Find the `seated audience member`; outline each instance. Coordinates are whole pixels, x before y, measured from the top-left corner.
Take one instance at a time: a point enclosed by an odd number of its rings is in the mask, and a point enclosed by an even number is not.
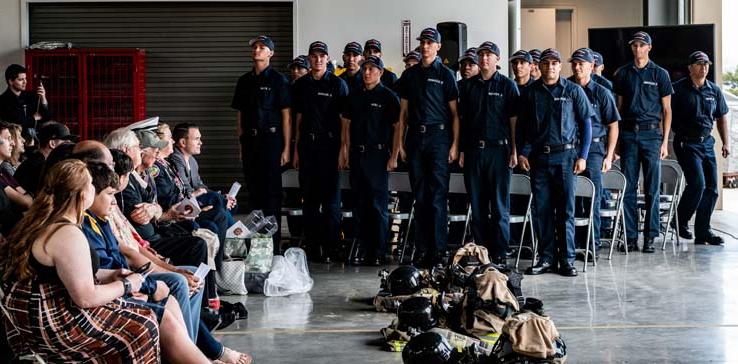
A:
[[[215,192],[209,191],[199,175],[199,165],[195,157],[200,154],[202,145],[201,134],[197,125],[192,123],[180,123],[175,126],[172,132],[172,138],[174,146],[174,150],[169,159],[178,175],[183,183],[186,195],[196,197],[204,205],[213,205],[222,204],[229,210],[233,209],[236,205],[235,198]]]
[[[75,145],[69,158],[74,158],[82,160],[86,162],[91,161],[99,162],[105,164],[112,170],[114,167],[113,159],[110,150],[101,142],[93,140],[87,140],[75,144]]]
[[[6,173],[10,175],[14,175],[18,167],[22,160],[25,149],[25,139],[21,136],[22,126],[15,124],[11,124],[10,127],[11,140],[12,140],[14,146],[9,160],[5,160],[0,166]]]
[[[4,291],[8,294],[4,302],[8,307],[13,324],[5,317],[4,322],[11,348],[18,355],[28,353],[30,348],[49,362],[126,362],[157,363],[160,359],[160,350],[166,360],[175,363],[204,363],[208,360],[190,341],[183,326],[170,310],[162,310],[160,319],[149,306],[124,298],[139,291],[144,280],[141,275],[125,270],[112,270],[99,269],[99,262],[79,227],[82,222],[83,211],[92,205],[94,198],[92,179],[84,162],[77,160],[64,160],[50,169],[33,204],[0,251],[0,266],[3,273]],[[176,305],[176,301],[170,300],[167,305]],[[59,324],[63,324],[65,329],[59,330]]]
[[[69,130],[65,125],[52,121],[43,125],[38,132],[38,138],[39,140],[38,149],[28,154],[26,159],[19,165],[14,176],[20,185],[27,191],[34,194],[36,193],[45,161],[51,152],[60,145],[72,142],[74,143],[80,140],[78,136],[70,134]]]
[[[156,184],[157,200],[163,209],[167,209],[190,197],[190,195],[185,194],[184,184],[177,174],[173,167],[167,159],[173,152],[173,148],[172,135],[167,124],[159,124],[156,134],[163,144],[153,165],[149,169],[150,174],[154,179]],[[216,203],[215,205],[203,206],[203,210],[195,221],[202,227],[211,230],[217,234],[221,242],[225,242],[225,235],[228,228],[234,223],[231,213],[220,203]],[[224,245],[222,243],[216,257],[216,265],[220,267]],[[200,200],[210,194],[217,196],[218,194],[214,192],[207,192]],[[210,198],[211,201],[216,198]]]
[[[0,169],[0,187],[10,200],[13,210],[19,214],[28,209],[33,201],[31,195],[27,193],[25,189],[19,185],[15,178],[4,169]],[[11,137],[11,125],[0,121],[0,163],[4,163],[12,158],[12,152],[14,148],[14,143]]]

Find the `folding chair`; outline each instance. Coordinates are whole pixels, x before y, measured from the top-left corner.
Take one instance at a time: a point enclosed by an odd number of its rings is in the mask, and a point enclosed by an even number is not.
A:
[[[415,202],[414,199],[411,203],[409,211],[402,211],[398,208],[390,211],[388,215],[390,220],[396,220],[407,221],[407,225],[404,231],[400,231],[400,235],[398,245],[398,250],[400,251],[399,264],[403,264],[407,250],[411,249],[410,258],[411,262],[414,254],[414,246],[410,248],[408,244],[411,226],[414,219],[414,206]],[[408,172],[390,172],[388,182],[389,190],[401,193],[412,193]]]
[[[662,250],[666,248],[666,237],[671,229],[672,234],[671,241],[674,245],[674,235],[676,235],[676,244],[680,245],[680,238],[677,230],[679,225],[679,218],[677,209],[678,203],[682,189],[684,177],[681,169],[675,161],[662,161],[661,166],[661,201],[659,205],[660,215],[660,222],[663,227],[659,233],[663,235]],[[674,220],[676,228],[671,227],[672,220]]]
[[[531,209],[532,203],[532,192],[530,179],[528,176],[520,174],[513,174],[511,178],[510,195],[523,196],[527,198],[525,210],[522,215],[514,215],[512,213],[509,217],[509,224],[523,224],[521,231],[517,256],[515,263],[515,268],[517,271],[521,255],[522,248],[530,249],[532,256],[532,264],[535,265],[537,256],[536,245],[537,247],[536,240],[532,222],[532,213]],[[531,239],[531,247],[524,247],[523,242],[527,226],[529,228]]]
[[[339,187],[341,191],[351,191],[350,172],[345,170],[343,171],[339,171]],[[347,256],[347,261],[350,262],[359,255],[360,251],[360,247],[357,243],[357,237],[355,236],[350,239],[351,244],[350,245],[349,253]],[[341,216],[342,220],[354,219],[353,210],[349,208],[344,208],[342,205],[341,210]]]
[[[291,188],[294,189],[300,189],[299,180],[299,174],[298,170],[293,169],[289,169],[282,173],[282,185],[283,189]],[[282,216],[291,217],[298,217],[303,216],[303,211],[301,206],[282,206],[281,210]],[[305,236],[290,236],[289,239],[291,243],[295,239],[299,246],[302,242]],[[280,251],[282,250],[280,246]],[[281,244],[281,238],[280,241]]]
[[[601,241],[608,241],[610,245],[608,259],[612,260],[612,254],[617,241],[625,245],[626,256],[628,254],[627,245],[627,240],[623,210],[624,192],[627,184],[625,176],[621,172],[614,170],[610,170],[602,175],[602,187],[603,191],[607,190],[616,195],[614,206],[600,209],[600,218],[613,218],[613,223],[612,236],[608,239],[601,239]],[[622,233],[622,239],[619,238],[619,233]]]
[[[594,234],[592,223],[596,191],[594,184],[589,178],[582,176],[577,176],[576,180],[575,197],[588,198],[590,202],[590,204],[587,217],[575,217],[575,227],[587,226],[587,235],[585,249],[583,272],[586,272],[590,249],[591,246],[592,252],[596,251],[595,247]],[[596,258],[593,258],[593,266],[596,266]]]
[[[467,235],[468,235],[469,223],[471,219],[471,206],[469,202],[467,205],[466,214],[448,214],[448,223],[457,223],[464,222],[464,232],[459,246],[463,246]],[[449,194],[461,194],[466,195],[467,193],[464,180],[464,175],[461,173],[451,173],[449,183]]]

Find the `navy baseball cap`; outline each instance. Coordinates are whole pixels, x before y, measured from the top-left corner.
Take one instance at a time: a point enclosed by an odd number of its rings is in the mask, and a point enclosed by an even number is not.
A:
[[[349,42],[344,48],[343,54],[344,53],[353,53],[357,55],[359,55],[363,54],[363,49],[361,45],[357,42]]]
[[[306,56],[302,55],[300,55],[294,59],[289,63],[288,68],[291,69],[295,67],[300,67],[306,69],[310,69],[309,63]]]
[[[560,62],[561,60],[561,56],[558,50],[552,48],[548,48],[541,52],[540,60],[542,61],[548,59],[554,59]]]
[[[383,62],[380,57],[374,56],[367,56],[362,63],[362,68],[366,66],[365,65],[369,64],[383,70],[384,66]]]
[[[602,55],[599,52],[593,51],[592,52],[594,60],[594,65],[596,66],[600,66],[604,64],[604,59]]]
[[[630,40],[628,44],[631,44],[635,42],[639,42],[643,43],[647,45],[651,45],[652,40],[649,34],[643,31],[639,31],[634,34],[632,39]]]
[[[701,51],[696,51],[689,55],[689,64],[712,64],[707,54]]]
[[[588,48],[579,48],[573,53],[571,57],[568,61],[571,62],[578,61],[582,62],[595,63],[594,57],[592,51]]]
[[[321,53],[328,54],[328,47],[325,42],[320,41],[316,41],[312,43],[311,43],[309,47],[309,51],[308,54],[311,54],[315,52],[319,52]]]
[[[541,50],[537,49],[531,49],[529,52],[530,56],[532,57],[533,63],[539,63],[541,58]]]
[[[382,52],[382,46],[380,41],[376,39],[370,39],[365,42],[364,48],[365,50],[374,49],[380,52]]]
[[[483,51],[487,51],[492,53],[498,56],[499,58],[500,54],[500,50],[498,46],[494,43],[490,41],[486,41],[480,45],[477,49],[477,54],[481,53]]]
[[[517,50],[510,58],[510,62],[514,61],[515,60],[521,60],[529,63],[533,63],[533,59],[529,52],[528,52],[524,50]]]
[[[268,36],[264,35],[259,35],[249,41],[249,46],[253,46],[256,43],[261,43],[263,44],[271,50],[273,51],[274,49],[274,43]]]
[[[441,36],[438,30],[434,28],[430,27],[424,29],[416,40],[428,40],[437,43],[441,43]]]
[[[477,48],[473,47],[464,51],[464,52],[458,61],[460,65],[461,62],[468,61],[474,64],[478,64],[478,61]]]
[[[421,60],[421,56],[419,52],[415,51],[412,51],[408,53],[403,60],[405,62],[412,59],[419,61]]]

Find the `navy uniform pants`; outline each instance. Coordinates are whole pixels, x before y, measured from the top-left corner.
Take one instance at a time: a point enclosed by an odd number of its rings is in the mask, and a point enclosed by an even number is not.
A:
[[[359,238],[368,258],[381,258],[385,256],[389,228],[388,223],[388,207],[389,199],[387,163],[389,158],[389,151],[385,148],[381,149],[374,149],[368,148],[363,151],[355,150],[350,151],[350,183],[355,196],[354,216],[356,217]]]
[[[406,150],[410,180],[415,200],[416,246],[421,256],[426,255],[434,256],[445,253],[448,239],[447,218],[448,220],[447,200],[449,185],[449,172],[448,155],[451,143],[450,135],[447,128],[442,129],[437,125],[425,127],[425,133],[416,127],[410,127],[406,142]]]
[[[473,148],[465,152],[464,169],[465,184],[471,205],[472,214],[471,229],[476,243],[485,246],[488,250],[491,257],[504,257],[510,241],[509,215],[510,207],[510,190],[511,170],[508,166],[509,162],[510,150],[508,145],[488,145],[484,148]]]
[[[681,225],[685,227],[696,211],[695,224],[695,238],[703,238],[711,236],[710,227],[711,216],[718,198],[717,165],[714,149],[715,139],[710,135],[704,142],[690,142],[680,141],[679,137],[675,137],[674,148],[679,164],[685,174],[686,186],[678,206],[678,214]]]
[[[299,159],[299,176],[300,184],[303,194],[303,212],[305,224],[304,228],[306,241],[312,248],[325,247],[324,254],[329,250],[336,249],[340,240],[340,224],[341,220],[340,199],[341,193],[339,183],[338,158],[340,145],[336,135],[324,134],[313,137],[309,134],[304,136],[298,147]]]
[[[539,239],[538,252],[542,261],[553,263],[556,259],[556,250],[559,251],[558,261],[571,263],[575,260],[574,223],[574,202],[576,179],[573,170],[577,157],[576,148],[560,152],[535,154],[531,156],[531,181],[533,193],[535,227],[537,228]]]
[[[242,161],[245,180],[245,187],[248,192],[248,211],[257,210],[262,210],[265,216],[275,216],[279,224],[281,218],[282,186],[281,176],[282,170],[280,163],[283,146],[283,141],[281,133],[266,133],[254,136],[249,134],[250,130],[246,129],[241,139],[242,147]],[[275,239],[276,246],[279,239]]]
[[[625,175],[627,184],[624,196],[624,213],[627,236],[629,240],[637,239],[639,218],[637,205],[640,171],[642,167],[643,173],[643,182],[645,197],[645,221],[643,234],[645,238],[654,238],[659,235],[660,227],[659,216],[660,184],[660,148],[662,140],[662,133],[660,129],[656,129],[636,131],[628,130],[621,130],[619,137],[622,173]]]

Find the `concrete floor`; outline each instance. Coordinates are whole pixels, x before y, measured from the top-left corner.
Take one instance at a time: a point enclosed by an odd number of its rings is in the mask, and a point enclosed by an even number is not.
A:
[[[572,279],[550,274],[534,277],[526,276],[522,283],[524,295],[542,299],[546,311],[553,319],[568,347],[568,363],[715,363],[738,362],[738,241],[725,234],[726,247],[694,246],[690,241],[674,249],[671,244],[653,254],[634,253],[628,256],[615,253],[612,261],[601,259],[584,274],[578,261],[580,275]],[[379,329],[388,325],[394,315],[377,313],[369,303],[379,286],[376,268],[315,264],[310,267],[316,285],[309,294],[287,297],[265,297],[261,295],[224,297],[230,301],[242,301],[249,310],[249,319],[216,333],[228,347],[252,353],[256,363],[402,363],[401,355],[382,350]],[[738,214],[718,211],[713,218],[715,228],[738,235]]]

